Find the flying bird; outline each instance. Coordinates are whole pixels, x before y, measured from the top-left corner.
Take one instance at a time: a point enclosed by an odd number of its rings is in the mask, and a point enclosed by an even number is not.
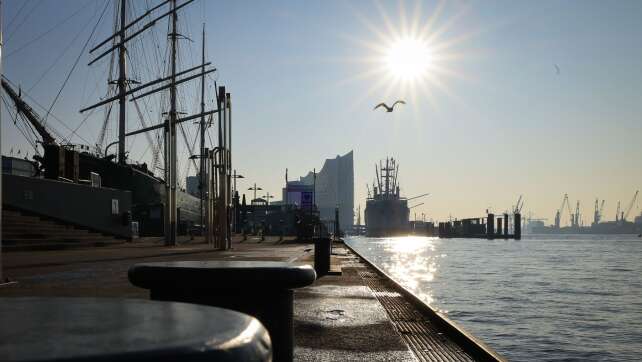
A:
[[[401,100],[398,100],[391,105],[393,106],[389,106],[384,103],[383,102],[375,106],[373,110],[375,110],[380,107],[384,107],[388,113],[393,111],[396,104],[406,104],[405,101]]]
[[[560,69],[558,65],[556,64],[554,64],[555,70],[556,70],[556,74],[559,75],[560,73]]]

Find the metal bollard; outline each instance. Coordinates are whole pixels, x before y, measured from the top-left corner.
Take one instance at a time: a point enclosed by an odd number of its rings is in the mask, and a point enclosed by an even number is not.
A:
[[[327,237],[320,237],[314,239],[314,267],[317,277],[327,275],[330,269],[331,246],[331,239]]]

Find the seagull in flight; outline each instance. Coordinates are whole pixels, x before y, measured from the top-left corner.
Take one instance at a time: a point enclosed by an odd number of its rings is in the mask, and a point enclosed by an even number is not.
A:
[[[389,106],[384,103],[383,102],[375,106],[373,110],[375,110],[380,107],[384,107],[385,108],[387,112],[393,112],[394,108],[396,104],[406,104],[405,101],[401,100],[398,100],[391,105],[393,106]]]
[[[560,69],[558,65],[556,64],[554,64],[555,70],[556,70],[556,74],[559,75],[560,73]]]

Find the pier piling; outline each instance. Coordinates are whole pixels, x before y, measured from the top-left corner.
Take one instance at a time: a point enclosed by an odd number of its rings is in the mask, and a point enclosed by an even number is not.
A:
[[[494,238],[495,233],[495,229],[494,225],[495,223],[494,214],[490,213],[487,216],[487,223],[486,227],[487,233],[487,237],[489,240]]]

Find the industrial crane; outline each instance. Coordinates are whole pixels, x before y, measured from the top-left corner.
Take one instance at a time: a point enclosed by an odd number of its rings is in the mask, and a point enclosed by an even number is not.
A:
[[[632,199],[627,207],[625,212],[623,213],[622,220],[623,222],[627,221],[627,219],[637,199],[639,192],[637,189]]]
[[[578,200],[576,204],[576,207],[574,215],[572,215],[572,219],[571,224],[572,227],[579,228],[580,226],[580,201]]]
[[[555,226],[558,230],[559,229],[561,225],[561,214],[564,209],[565,205],[569,205],[568,199],[568,195],[564,194],[563,202],[562,203],[560,207],[557,211],[555,217]],[[570,212],[570,206],[568,206],[569,210],[569,214]]]
[[[597,197],[595,201],[594,218],[593,225],[597,225],[601,220],[603,213],[604,205],[606,200],[602,200],[601,204],[599,204],[599,200]]]
[[[617,205],[615,221],[617,222],[620,221],[620,216],[621,210],[620,201],[618,201]]]
[[[513,208],[513,212],[514,214],[521,213],[521,211],[524,205],[523,195],[520,195],[515,206]]]

